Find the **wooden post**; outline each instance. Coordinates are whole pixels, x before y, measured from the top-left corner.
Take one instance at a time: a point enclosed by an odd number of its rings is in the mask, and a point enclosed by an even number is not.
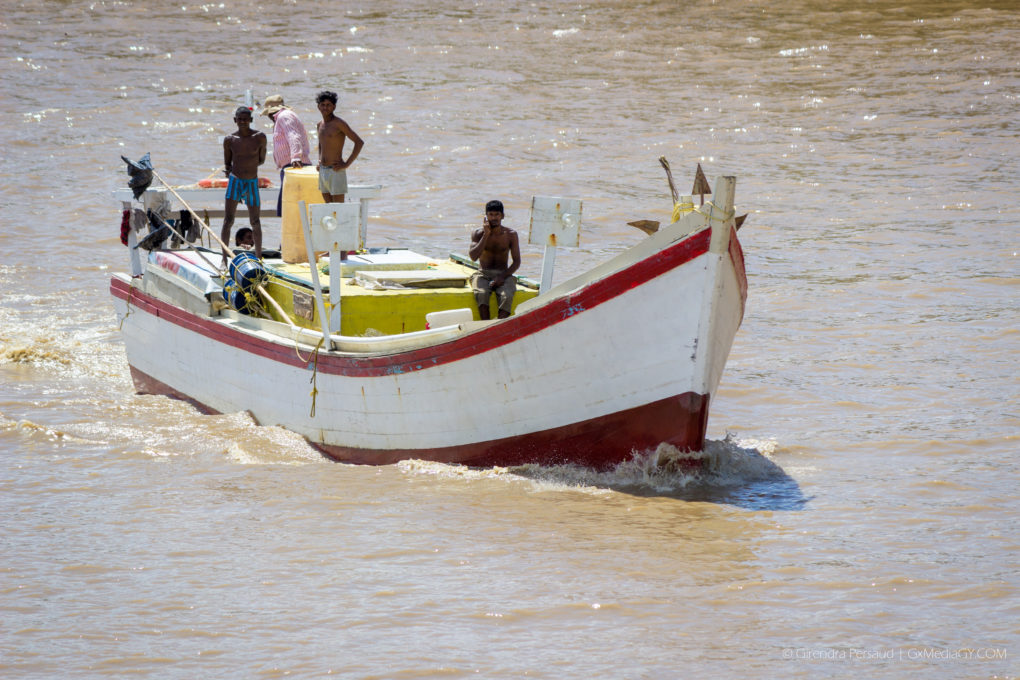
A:
[[[330,294],[331,310],[328,322],[330,331],[341,335],[341,295],[343,256],[345,252],[355,250],[359,246],[362,203],[314,203],[301,216],[308,219],[308,223],[305,227],[305,242],[314,251],[328,251],[330,259]]]
[[[548,243],[544,247],[542,271],[539,293],[546,292],[552,285],[553,274],[556,252],[556,246]]]
[[[553,197],[533,196],[528,241],[531,245],[544,245],[543,267],[539,293],[544,293],[552,287],[553,271],[557,246],[577,247],[579,243],[579,233],[581,221],[582,202],[577,199]]]

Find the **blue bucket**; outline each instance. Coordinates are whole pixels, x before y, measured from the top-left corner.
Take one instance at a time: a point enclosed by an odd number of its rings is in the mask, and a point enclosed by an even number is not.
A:
[[[234,257],[230,262],[229,273],[232,280],[244,291],[249,291],[263,280],[265,276],[265,270],[262,265],[252,252],[242,252]]]

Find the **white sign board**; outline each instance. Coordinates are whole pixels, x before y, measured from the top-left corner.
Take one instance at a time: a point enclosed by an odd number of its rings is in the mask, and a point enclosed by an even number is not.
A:
[[[532,201],[531,220],[528,243],[533,245],[578,247],[580,234],[582,203],[579,199],[572,199],[553,197],[534,196]]]
[[[309,228],[314,251],[354,251],[359,249],[361,245],[359,235],[361,203],[319,203],[308,206],[311,213]]]

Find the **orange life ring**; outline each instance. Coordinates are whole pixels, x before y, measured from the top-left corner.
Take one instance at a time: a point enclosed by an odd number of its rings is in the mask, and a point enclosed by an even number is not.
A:
[[[207,178],[199,181],[198,184],[201,188],[225,188],[228,184],[228,178]],[[258,188],[267,188],[271,186],[271,182],[268,178],[260,177],[258,179]]]

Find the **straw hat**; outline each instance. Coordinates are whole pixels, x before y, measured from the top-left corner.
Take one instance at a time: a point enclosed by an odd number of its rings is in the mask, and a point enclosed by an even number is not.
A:
[[[273,95],[266,98],[262,109],[261,114],[265,116],[270,116],[278,112],[283,109],[288,108],[284,103],[283,95]]]

